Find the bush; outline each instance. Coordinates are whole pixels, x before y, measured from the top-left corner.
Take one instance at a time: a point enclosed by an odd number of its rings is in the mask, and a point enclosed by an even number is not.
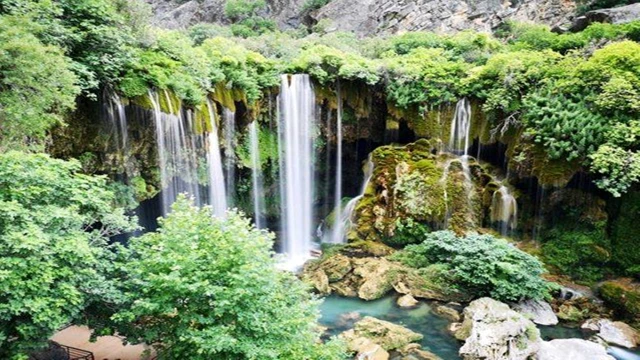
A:
[[[419,222],[415,221],[411,218],[397,218],[394,236],[383,239],[383,242],[394,247],[403,247],[407,245],[421,242],[430,231],[428,226]]]
[[[394,259],[414,268],[425,268],[431,265],[443,265],[447,266],[455,281],[462,289],[475,297],[489,296],[500,301],[518,301],[524,299],[541,299],[548,296],[551,285],[540,277],[544,272],[543,264],[534,257],[519,250],[504,240],[488,235],[480,235],[474,234],[461,237],[450,231],[439,231],[428,234],[422,243],[408,246],[403,250],[393,255]]]

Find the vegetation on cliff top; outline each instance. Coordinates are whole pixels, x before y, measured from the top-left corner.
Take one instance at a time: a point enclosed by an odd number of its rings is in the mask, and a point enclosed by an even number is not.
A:
[[[3,79],[3,87],[15,91],[1,91],[2,116],[8,119],[3,129],[3,142],[38,144],[52,125],[60,122],[81,88],[86,96],[94,96],[99,87],[110,84],[127,97],[146,95],[149,88],[170,89],[188,106],[198,107],[209,94],[222,91],[238,91],[251,104],[261,98],[265,90],[278,84],[277,74],[284,72],[307,72],[320,83],[330,86],[339,79],[376,86],[385,94],[388,103],[398,116],[421,113],[441,103],[450,103],[463,96],[471,96],[482,101],[494,127],[505,131],[509,128],[524,129],[525,139],[543,145],[549,160],[560,159],[581,164],[599,177],[597,185],[618,197],[640,180],[638,142],[636,138],[609,140],[622,129],[635,133],[636,122],[632,121],[640,114],[640,44],[640,21],[621,25],[593,24],[581,33],[557,34],[542,26],[507,23],[493,36],[467,31],[451,35],[415,32],[381,38],[357,39],[353,34],[320,32],[312,33],[302,28],[296,31],[278,32],[263,16],[264,1],[233,0],[227,3],[226,13],[236,21],[230,31],[215,25],[198,25],[186,31],[171,31],[154,29],[145,24],[148,11],[140,2],[95,0],[81,4],[72,1],[14,0],[1,8],[3,32],[14,40],[2,42],[7,54],[3,68],[13,67],[16,76]],[[19,100],[21,87],[26,91],[40,91],[38,106],[26,108]],[[33,62],[45,62],[50,65],[38,68],[45,73],[34,73]],[[14,34],[24,39],[19,47]]]

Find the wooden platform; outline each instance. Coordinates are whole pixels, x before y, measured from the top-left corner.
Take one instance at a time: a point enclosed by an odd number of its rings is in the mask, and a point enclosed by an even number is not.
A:
[[[69,346],[92,352],[96,360],[145,360],[150,357],[142,356],[147,347],[143,345],[138,345],[134,346],[130,345],[124,346],[120,337],[108,336],[98,337],[96,342],[89,342],[90,332],[89,328],[82,326],[71,326],[55,334],[55,335],[50,339],[63,345]],[[151,357],[154,355],[151,352]]]

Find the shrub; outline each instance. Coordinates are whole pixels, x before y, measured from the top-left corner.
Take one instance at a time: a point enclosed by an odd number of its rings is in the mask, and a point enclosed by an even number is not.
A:
[[[393,258],[400,261],[406,265],[417,268],[424,268],[435,264],[446,265],[457,283],[463,290],[476,297],[488,296],[501,301],[518,301],[524,299],[541,299],[547,296],[551,285],[540,277],[545,272],[542,263],[532,256],[523,252],[504,240],[488,235],[481,235],[473,234],[460,237],[450,231],[439,231],[428,234],[422,243],[408,246],[403,250],[394,254]]]
[[[393,236],[384,238],[383,242],[390,246],[399,247],[403,247],[407,245],[421,242],[430,231],[429,227],[426,225],[416,221],[411,218],[397,218],[396,223],[395,232]]]

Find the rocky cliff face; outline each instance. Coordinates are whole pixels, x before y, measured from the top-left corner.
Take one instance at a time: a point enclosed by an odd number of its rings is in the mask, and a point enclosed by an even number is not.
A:
[[[145,0],[152,6],[153,12],[153,23],[161,27],[172,29],[184,28],[194,24],[202,22],[217,23],[228,23],[224,11],[226,0],[192,0],[188,1],[180,0]],[[302,10],[305,0],[267,0],[267,12],[269,17],[274,19],[281,28],[296,28],[301,22]]]
[[[505,20],[531,21],[555,25],[572,14],[575,8],[574,2],[567,0],[528,0],[520,1],[480,0],[457,0],[453,1],[445,0],[362,0],[357,2],[346,0],[335,0],[311,15],[316,21],[327,18],[332,20],[338,29],[345,30],[351,30],[361,35],[409,31],[426,30],[440,32],[454,32],[467,29],[474,29],[482,31],[489,31]]]
[[[489,31],[505,20],[531,21],[555,26],[571,17],[575,9],[574,0],[515,0],[511,1],[489,0],[333,0],[320,9],[307,13],[303,11],[305,0],[268,0],[268,14],[283,28],[296,27],[302,23],[312,24],[324,19],[330,19],[335,30],[353,31],[359,35],[385,34],[405,31],[426,30],[441,32],[454,32],[466,29]],[[186,2],[179,0],[148,0],[154,8],[154,20],[157,25],[169,28],[181,28],[200,22],[225,22],[224,11],[225,0],[191,0]]]

